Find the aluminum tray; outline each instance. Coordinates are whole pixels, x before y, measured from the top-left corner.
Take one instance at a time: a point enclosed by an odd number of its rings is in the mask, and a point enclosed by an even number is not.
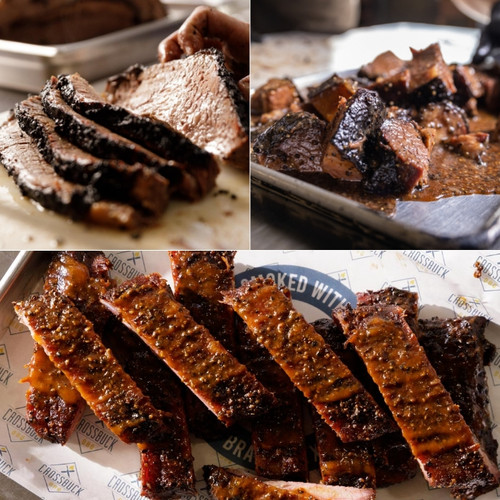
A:
[[[0,40],[0,87],[30,92],[38,92],[50,76],[56,74],[78,72],[90,81],[106,77],[123,70],[133,63],[147,63],[155,61],[158,43],[170,33],[179,27],[189,11],[185,9],[169,9],[167,16],[161,19],[79,42],[49,46],[31,44],[4,40]]]
[[[332,192],[254,163],[252,163],[252,202],[262,206],[272,204],[275,208],[268,213],[274,214],[280,205],[288,214],[293,214],[294,222],[307,228],[314,226],[324,233],[338,234],[337,240],[342,237],[356,242],[356,248],[382,247],[389,248],[492,248],[500,236],[500,195],[473,195],[441,199],[435,202],[398,202],[395,215],[390,217],[370,209],[359,203]],[[252,237],[252,248],[259,248],[259,243]]]

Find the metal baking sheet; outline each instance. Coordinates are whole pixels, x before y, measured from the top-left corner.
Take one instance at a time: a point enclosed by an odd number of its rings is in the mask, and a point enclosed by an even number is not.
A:
[[[0,87],[30,92],[39,92],[50,75],[78,72],[90,81],[102,78],[124,70],[131,64],[154,62],[159,42],[174,30],[178,28],[189,12],[184,9],[172,9],[168,10],[167,17],[101,36],[79,42],[48,46],[4,40],[0,40]]]

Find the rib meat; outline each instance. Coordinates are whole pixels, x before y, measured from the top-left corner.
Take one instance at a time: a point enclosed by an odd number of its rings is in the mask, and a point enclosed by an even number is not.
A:
[[[247,369],[234,358],[209,332],[205,327],[196,323],[186,308],[175,300],[168,284],[157,273],[147,276],[141,276],[126,282],[106,295],[102,302],[144,340],[157,355],[162,358],[189,388],[227,425],[237,420],[253,417],[268,410],[275,401],[271,393],[264,388]]]
[[[293,307],[291,300],[280,291],[272,279],[258,279],[247,282],[236,290],[224,294],[225,303],[232,305],[235,311],[245,322],[254,338],[266,348],[296,386],[315,407],[318,412],[337,433],[342,441],[368,440],[383,434],[393,429],[393,424],[363,387],[309,323]]]
[[[209,486],[211,494],[216,498],[222,500],[232,499],[247,500],[263,499],[276,500],[332,500],[336,499],[353,500],[373,500],[375,491],[367,489],[363,490],[355,488],[325,485],[312,483],[277,481],[262,481],[254,477],[226,468],[207,465],[203,467],[205,479]]]
[[[210,333],[231,353],[235,354],[235,336],[234,313],[230,307],[221,303],[222,296],[221,292],[234,288],[234,252],[227,251],[219,252],[200,251],[196,252],[182,251],[169,251],[174,288],[175,298],[188,309],[194,320],[207,328]],[[185,396],[190,430],[198,436],[203,437],[207,440],[219,439],[229,431],[204,404],[190,391]]]
[[[243,98],[231,74],[227,71],[222,53],[214,49],[204,49],[186,58],[140,68],[136,66],[108,82],[107,93],[110,101],[140,115],[149,116],[172,127],[203,149],[217,156],[240,165],[248,165],[248,104]]]
[[[450,487],[457,498],[472,498],[498,487],[500,474],[495,464],[488,458],[463,418],[429,362],[422,347],[404,319],[404,312],[399,306],[360,306],[354,310],[350,306],[334,313],[344,328],[344,332],[363,360],[371,376],[376,383],[419,464],[429,484],[434,487]]]
[[[113,355],[102,343],[91,324],[70,300],[55,293],[50,294],[34,295],[28,300],[16,304],[15,309],[19,318],[30,330],[35,341],[40,343],[54,365],[64,373],[70,382],[80,393],[98,417],[121,439],[126,442],[141,442],[146,441],[162,430],[166,414],[155,409],[149,400],[123,370]]]
[[[196,200],[207,194],[214,187],[219,168],[215,160],[210,154],[193,144],[190,140],[159,121],[132,113],[124,108],[110,103],[100,96],[90,84],[78,74],[74,74],[59,76],[57,86],[66,102],[78,113],[122,136],[137,143],[161,157],[175,162],[168,169],[163,168],[161,172],[166,176],[175,191],[192,200]]]
[[[30,384],[26,394],[26,414],[28,423],[42,439],[63,445],[65,444],[78,424],[86,406],[85,401],[76,389],[72,387],[67,378],[50,360],[41,346],[35,342],[33,355],[29,364],[29,374],[22,381]]]
[[[43,157],[54,169],[56,173],[68,181],[90,186],[97,191],[102,198],[114,199],[131,203],[156,215],[162,213],[168,203],[169,186],[168,181],[154,170],[139,164],[130,165],[120,160],[111,160],[101,159],[75,146],[57,133],[55,122],[46,115],[39,96],[32,96],[16,105],[15,114],[21,129],[35,141],[39,151]]]

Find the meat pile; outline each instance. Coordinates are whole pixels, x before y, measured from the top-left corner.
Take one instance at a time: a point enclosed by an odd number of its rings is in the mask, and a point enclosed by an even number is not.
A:
[[[455,170],[460,169],[465,159],[477,165],[482,164],[490,139],[496,140],[495,122],[478,125],[478,107],[482,106],[494,114],[498,107],[498,79],[469,65],[448,65],[444,61],[438,44],[433,44],[422,50],[412,50],[412,60],[402,60],[390,51],[381,54],[372,62],[361,67],[356,76],[342,77],[336,74],[301,95],[290,79],[272,79],[254,92],[251,106],[254,131],[252,136],[253,156],[257,163],[319,185],[328,185],[335,181],[346,189],[348,185],[370,195],[399,197],[423,190],[439,176],[435,170],[443,160],[440,155],[443,150],[454,156]]]
[[[288,290],[279,288],[271,279],[256,278],[235,289],[233,269],[235,252],[170,252],[174,291],[159,274],[141,275],[118,285],[109,278],[110,263],[101,252],[66,252],[55,255],[45,276],[44,291],[14,305],[18,316],[31,332],[36,343],[27,378],[27,420],[42,438],[64,445],[77,425],[85,404],[123,441],[136,444],[140,450],[142,494],[150,498],[167,498],[196,493],[190,433],[212,440],[238,432],[238,425],[251,430],[256,476],[207,464],[203,473],[214,498],[260,498],[307,499],[341,498],[374,499],[375,489],[406,481],[421,469],[430,487],[448,488],[454,499],[472,499],[499,486],[500,473],[496,466],[497,444],[492,435],[485,367],[492,359],[494,348],[483,336],[487,321],[481,317],[419,319],[417,294],[393,288],[357,293],[357,304],[332,311],[332,317],[309,324],[293,305]],[[322,484],[310,483],[303,416],[306,411],[312,418]]]
[[[214,49],[206,49],[183,59],[144,68],[135,67],[110,82],[107,96],[102,96],[79,74],[61,75],[48,81],[41,93],[17,104],[14,112],[0,128],[0,161],[25,195],[45,207],[75,219],[108,226],[129,229],[154,223],[163,212],[172,196],[191,201],[199,200],[215,187],[221,159],[237,163],[248,163],[248,110],[232,76],[225,67],[223,54]]]
[[[160,0],[49,0],[42,2],[35,0],[1,0],[0,5],[0,38],[21,42],[46,45],[62,44],[80,41],[164,17],[166,13],[165,7]]]

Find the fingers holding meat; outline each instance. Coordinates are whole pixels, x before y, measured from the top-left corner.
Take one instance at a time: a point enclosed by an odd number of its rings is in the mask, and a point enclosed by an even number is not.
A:
[[[161,42],[159,46],[159,58],[161,62],[165,62],[192,54],[204,48],[215,47],[223,52],[229,67],[236,75],[238,79],[248,75],[249,71],[249,25],[246,23],[213,8],[200,6],[196,8],[179,29]]]

